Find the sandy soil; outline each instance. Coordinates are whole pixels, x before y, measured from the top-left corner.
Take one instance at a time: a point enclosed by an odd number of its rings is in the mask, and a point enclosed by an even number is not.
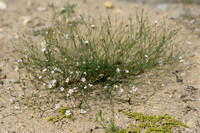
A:
[[[95,18],[102,16],[106,16],[105,0],[55,0],[4,0],[3,2],[7,5],[6,9],[0,9],[0,16],[3,20],[0,23],[0,69],[3,69],[0,73],[0,133],[19,133],[23,132],[28,133],[47,133],[51,132],[60,133],[67,133],[76,132],[88,133],[92,132],[97,133],[105,132],[104,131],[95,120],[95,116],[100,109],[104,112],[105,116],[109,118],[111,113],[109,113],[110,107],[108,104],[103,104],[96,106],[91,110],[87,110],[87,113],[83,115],[77,115],[74,122],[67,120],[62,121],[55,124],[50,123],[46,119],[49,115],[53,115],[54,111],[47,111],[41,114],[41,111],[26,109],[20,103],[19,98],[23,91],[16,87],[16,93],[11,96],[4,91],[9,87],[14,88],[9,82],[13,83],[19,80],[19,74],[14,70],[13,59],[10,55],[13,55],[13,47],[18,38],[17,34],[23,29],[31,30],[33,28],[31,23],[39,17],[49,21],[51,15],[51,11],[49,4],[53,3],[60,8],[66,3],[77,4],[77,14],[83,14],[84,17],[89,15]],[[143,8],[147,11],[151,23],[156,20],[160,21],[164,20],[167,26],[172,27],[180,27],[182,28],[177,37],[178,40],[185,40],[180,43],[185,51],[186,55],[184,61],[177,69],[177,76],[183,81],[178,83],[175,74],[170,74],[168,78],[162,83],[166,84],[152,97],[144,104],[141,103],[130,105],[126,103],[114,103],[114,109],[116,113],[116,124],[118,128],[126,128],[133,121],[118,111],[124,109],[131,111],[135,111],[155,115],[162,115],[166,113],[175,118],[188,125],[191,128],[180,128],[174,129],[174,133],[200,133],[200,50],[200,41],[199,37],[200,33],[197,28],[200,26],[194,24],[200,21],[200,5],[196,4],[192,5],[174,4],[173,2],[169,2],[161,6],[159,2],[151,2],[151,0],[146,4],[136,3],[130,0],[111,0],[113,7],[110,11],[112,14],[116,14],[120,18],[128,18],[130,14],[134,14],[136,7]],[[191,22],[192,19],[185,19],[186,14],[188,16],[195,16],[195,23]],[[187,28],[191,26],[196,27],[195,31],[190,28]]]

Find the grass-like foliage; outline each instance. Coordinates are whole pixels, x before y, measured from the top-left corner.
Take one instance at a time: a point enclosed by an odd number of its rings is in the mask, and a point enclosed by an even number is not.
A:
[[[151,116],[145,115],[141,113],[135,113],[137,112],[132,113],[128,113],[124,111],[122,111],[124,114],[135,119],[135,120],[140,122],[140,124],[138,124],[138,126],[131,124],[130,123],[130,127],[133,129],[125,130],[127,129],[123,129],[119,132],[123,133],[130,132],[135,132],[140,133],[140,129],[146,129],[146,133],[154,132],[158,132],[163,133],[168,132],[172,133],[172,129],[173,127],[182,126],[188,128],[189,128],[188,126],[175,119],[170,116],[169,116],[166,114],[162,116],[155,116],[157,115]]]
[[[115,124],[114,112],[112,109],[112,117],[109,121],[108,123],[104,118],[102,114],[102,111],[99,112],[97,116],[96,114],[96,121],[104,128],[105,132],[106,133],[117,132],[118,131]]]
[[[121,129],[117,129],[115,122],[114,113],[113,111],[113,115],[109,122],[107,122],[104,118],[101,111],[100,113],[99,111],[99,116],[95,116],[97,120],[104,129],[106,133],[140,133],[142,132],[149,133],[153,132],[158,133],[173,133],[172,129],[179,126],[182,126],[186,128],[190,128],[188,126],[182,123],[176,119],[166,114],[162,115],[164,116],[151,115],[147,115],[140,113],[135,112],[133,113],[129,113],[125,111],[122,111],[122,113],[131,118],[133,118],[133,122],[135,121],[138,123],[135,125],[131,123],[128,129],[123,128]],[[100,121],[99,119],[100,117]]]
[[[43,88],[47,89],[54,90],[64,95],[67,101],[73,101],[76,107],[80,107],[84,104],[88,104],[92,97],[92,96],[97,97],[93,94],[105,94],[109,98],[119,92],[122,93],[131,94],[138,89],[133,85],[139,74],[147,72],[153,69],[165,69],[167,65],[171,65],[179,60],[178,58],[179,50],[174,42],[174,38],[177,32],[177,30],[168,31],[164,26],[160,26],[157,21],[149,23],[148,18],[143,12],[136,15],[136,22],[132,22],[132,17],[125,25],[124,21],[113,23],[109,15],[106,19],[102,19],[99,21],[87,21],[81,16],[77,19],[73,19],[74,13],[74,6],[70,7],[66,7],[61,12],[57,13],[53,16],[52,23],[35,34],[38,36],[23,34],[20,39],[23,46],[23,50],[19,50],[20,58],[18,61],[20,69],[24,70],[31,75],[33,80]],[[129,85],[123,88],[123,84]],[[65,12],[69,13],[66,16]],[[69,15],[70,11],[73,14]],[[63,19],[57,19],[61,17]]]

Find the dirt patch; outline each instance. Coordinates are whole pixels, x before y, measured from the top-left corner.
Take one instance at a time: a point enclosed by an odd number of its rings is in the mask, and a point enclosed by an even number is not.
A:
[[[21,105],[19,100],[24,91],[16,85],[11,86],[10,82],[14,83],[19,80],[19,74],[14,70],[16,66],[11,63],[15,60],[10,56],[13,55],[13,42],[17,41],[18,37],[17,33],[19,33],[22,26],[27,30],[33,30],[32,23],[40,17],[46,20],[50,20],[51,13],[50,4],[53,3],[60,8],[67,3],[77,4],[77,14],[81,14],[85,16],[90,16],[95,18],[99,18],[102,16],[106,16],[105,0],[83,0],[77,1],[69,0],[61,1],[45,0],[41,1],[37,0],[33,1],[21,0],[4,0],[5,5],[0,11],[0,69],[3,69],[0,72],[0,132],[34,132],[38,133],[57,132],[84,132],[82,133],[89,132],[104,132],[104,131],[95,120],[95,116],[99,110],[102,110],[106,118],[111,118],[110,105],[103,102],[97,103],[97,106],[90,110],[88,109],[86,114],[76,115],[76,119],[74,122],[66,120],[52,124],[46,120],[47,117],[55,114],[55,111],[51,110],[44,112],[40,110],[30,110]],[[199,20],[198,14],[200,10],[199,5],[186,5],[168,2],[164,7],[157,4],[146,4],[117,0],[112,0],[112,9],[108,10],[113,14],[116,14],[118,18],[124,18],[125,21],[131,14],[135,14],[135,7],[144,8],[146,12],[147,10],[150,21],[158,20],[159,23],[164,18],[165,24],[169,27],[180,27],[182,28],[177,37],[177,40],[184,40],[179,44],[183,46],[186,56],[181,65],[177,67],[176,72],[169,74],[169,78],[163,81],[163,87],[145,103],[139,103],[130,105],[127,103],[114,103],[115,116],[116,120],[116,124],[118,128],[127,128],[132,121],[119,111],[125,109],[133,112],[135,111],[155,115],[162,115],[166,113],[175,118],[188,125],[191,128],[182,128],[174,129],[174,132],[189,133],[196,133],[200,132],[200,84],[200,50],[198,34],[191,32],[191,28],[186,28],[191,25],[191,19],[185,23],[179,23],[180,21],[184,21],[182,16],[186,14],[192,15],[192,19]],[[6,93],[8,88],[15,89],[12,95]],[[200,25],[192,25],[192,30],[200,28]]]

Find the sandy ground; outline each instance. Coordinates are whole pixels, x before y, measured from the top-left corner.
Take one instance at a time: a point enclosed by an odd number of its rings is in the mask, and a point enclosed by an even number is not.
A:
[[[54,0],[5,0],[3,1],[8,7],[0,9],[0,18],[4,20],[0,20],[0,67],[2,70],[0,74],[0,133],[10,132],[11,133],[19,133],[23,132],[28,133],[66,133],[77,132],[88,133],[92,132],[97,133],[105,132],[104,131],[95,120],[95,116],[100,109],[101,109],[108,118],[110,117],[109,113],[110,107],[108,104],[103,104],[96,106],[91,110],[87,110],[87,113],[83,115],[77,115],[74,122],[67,120],[62,121],[55,124],[50,123],[46,119],[49,115],[53,115],[53,111],[48,111],[41,114],[41,111],[26,109],[23,108],[18,100],[22,92],[18,88],[14,88],[19,91],[11,96],[4,91],[10,87],[14,89],[10,82],[13,83],[19,79],[19,74],[14,70],[13,59],[10,55],[13,55],[13,46],[17,40],[17,34],[22,29],[32,30],[31,22],[39,17],[40,17],[48,21],[51,15],[51,11],[49,4],[53,3],[60,8],[67,3],[73,4],[77,4],[77,14],[83,14],[83,16],[90,16],[94,17],[106,16],[105,0]],[[181,133],[200,133],[200,50],[200,30],[196,29],[200,27],[200,25],[195,25],[198,21],[200,24],[200,5],[196,4],[192,5],[175,4],[170,2],[161,5],[159,1],[154,3],[148,1],[147,4],[137,3],[130,0],[111,0],[113,7],[110,11],[113,14],[117,14],[117,16],[125,19],[129,17],[130,14],[134,14],[136,7],[143,8],[148,12],[149,18],[152,22],[156,20],[160,21],[164,20],[167,26],[180,27],[182,28],[176,39],[183,40],[180,44],[186,52],[184,63],[181,63],[177,69],[178,71],[177,76],[184,81],[182,82],[177,82],[177,77],[173,74],[169,75],[169,79],[164,82],[165,86],[163,87],[143,105],[142,103],[130,105],[126,103],[115,103],[114,105],[116,124],[118,128],[126,128],[132,120],[121,114],[118,110],[127,109],[125,110],[141,112],[153,115],[162,115],[166,113],[175,118],[188,125],[191,128],[180,128],[174,129],[174,132]],[[192,18],[188,19],[182,17],[187,15],[190,16],[194,16],[195,22],[192,23]],[[192,26],[196,30],[190,28]]]

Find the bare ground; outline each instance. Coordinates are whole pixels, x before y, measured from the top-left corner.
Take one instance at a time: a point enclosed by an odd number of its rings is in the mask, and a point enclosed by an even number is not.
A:
[[[18,37],[17,34],[22,28],[31,30],[33,28],[31,22],[39,17],[49,20],[51,15],[51,9],[49,8],[49,4],[53,3],[60,8],[66,3],[77,4],[77,13],[82,14],[86,16],[90,15],[95,18],[95,17],[106,16],[105,0],[62,0],[55,1],[51,0],[4,0],[7,6],[6,10],[0,10],[0,17],[4,20],[0,22],[0,67],[2,70],[0,74],[0,133],[8,132],[43,133],[47,133],[51,132],[60,133],[80,132],[87,133],[92,132],[99,133],[104,131],[95,120],[95,116],[99,110],[103,111],[107,118],[111,117],[109,112],[110,108],[108,104],[102,104],[98,106],[95,106],[93,110],[87,110],[87,113],[83,115],[77,115],[74,122],[67,120],[62,121],[55,124],[50,123],[46,119],[49,115],[53,115],[54,111],[47,111],[41,114],[41,111],[26,109],[17,100],[23,92],[19,87],[15,88],[17,93],[11,96],[4,91],[10,87],[14,89],[10,82],[15,83],[19,78],[19,74],[14,70],[13,59],[10,55],[13,55],[13,46]],[[122,128],[126,128],[133,121],[118,111],[124,109],[131,111],[141,112],[154,115],[162,115],[166,113],[175,118],[188,125],[191,128],[180,128],[174,129],[174,133],[200,133],[200,70],[200,41],[199,37],[200,33],[198,22],[200,23],[200,5],[195,4],[191,5],[176,4],[168,3],[169,5],[165,7],[160,7],[158,3],[141,4],[123,0],[112,0],[113,8],[109,10],[114,14],[117,14],[119,18],[122,17],[125,19],[129,17],[129,15],[135,13],[135,7],[143,8],[148,12],[149,18],[152,22],[156,20],[161,21],[164,19],[166,25],[170,27],[180,27],[182,28],[177,37],[178,40],[185,40],[180,43],[185,51],[187,59],[185,58],[183,63],[178,66],[176,75],[172,74],[163,82],[165,86],[161,88],[157,93],[148,100],[145,104],[141,103],[129,105],[128,103],[115,103],[114,106],[116,122],[117,127]],[[194,16],[195,22],[191,23],[192,18],[186,19],[183,17],[186,16]],[[190,28],[195,26],[195,30]]]

